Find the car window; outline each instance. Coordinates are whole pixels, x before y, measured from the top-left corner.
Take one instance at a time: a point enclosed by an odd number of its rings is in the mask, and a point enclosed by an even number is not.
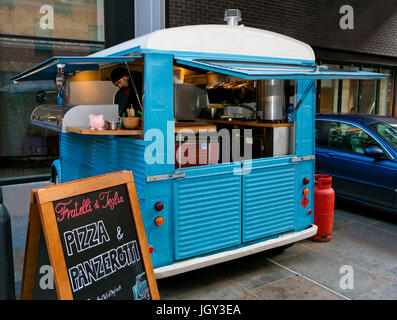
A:
[[[385,139],[397,152],[397,123],[376,123],[370,125],[371,129],[378,133],[383,139]]]
[[[330,127],[328,139],[328,146],[339,150],[361,154],[365,154],[365,149],[371,146],[377,146],[383,149],[375,139],[371,137],[368,133],[361,129],[356,126],[350,124],[334,121],[336,122],[331,122]]]

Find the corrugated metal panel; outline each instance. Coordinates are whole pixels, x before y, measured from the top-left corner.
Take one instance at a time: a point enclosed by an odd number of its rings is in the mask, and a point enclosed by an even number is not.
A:
[[[66,182],[118,171],[123,170],[133,171],[135,184],[139,198],[144,198],[146,185],[145,178],[144,146],[136,144],[130,139],[121,137],[115,138],[85,135],[79,135],[72,133],[61,134],[60,153],[62,169],[62,182]]]
[[[268,168],[252,169],[252,173],[243,176],[243,242],[254,240],[292,230],[294,228],[296,191],[295,182],[295,166],[291,165],[283,165],[279,166],[273,166]]]
[[[174,187],[175,225],[175,259],[182,259],[213,251],[233,245],[241,243],[241,176],[229,172],[219,175],[195,177],[174,180]]]

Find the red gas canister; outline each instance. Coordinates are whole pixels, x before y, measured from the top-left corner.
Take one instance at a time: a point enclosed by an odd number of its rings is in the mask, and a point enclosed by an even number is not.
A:
[[[332,187],[332,177],[327,175],[320,174],[316,174],[315,177],[314,200],[314,223],[318,228],[318,233],[309,240],[320,242],[325,242],[330,241],[332,237],[334,214],[335,193]]]

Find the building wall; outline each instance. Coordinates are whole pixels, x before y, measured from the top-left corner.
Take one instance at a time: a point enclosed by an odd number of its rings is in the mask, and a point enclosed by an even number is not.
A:
[[[195,24],[222,24],[225,9],[230,8],[241,9],[244,26],[260,28],[280,33],[298,39],[315,47],[344,50],[369,54],[383,55],[397,58],[397,0],[391,0],[332,0],[252,0],[248,1],[234,0],[168,0],[168,27]],[[341,30],[340,25],[340,19],[345,15],[340,13],[340,8],[348,3],[354,10],[354,30]]]
[[[17,85],[10,81],[11,77],[40,63],[53,56],[84,56],[104,48],[104,11],[103,0],[0,0],[0,157],[0,183],[5,179],[20,176],[28,176],[36,174],[49,174],[49,168],[52,161],[58,157],[58,133],[40,128],[31,125],[30,120],[31,112],[40,104],[36,100],[36,92],[43,90],[47,90],[47,104],[56,104],[55,81],[48,81],[39,85],[32,82]],[[51,8],[53,14],[49,13]]]
[[[356,70],[361,69],[390,75],[383,80],[361,81],[344,80],[336,81],[317,81],[317,112],[341,112],[374,113],[383,115],[396,116],[397,109],[397,0],[391,0],[252,0],[248,1],[234,0],[168,0],[167,15],[167,27],[201,24],[226,24],[223,20],[225,9],[240,9],[242,14],[242,22],[245,26],[263,29],[283,34],[302,41],[312,46],[315,52],[318,63],[327,65],[331,67],[349,70]],[[353,29],[342,30],[340,22],[346,17],[346,12],[340,10],[343,5],[350,5],[353,9]]]
[[[0,3],[0,34],[6,34],[37,37],[45,37],[92,41],[103,41],[103,0],[82,0],[78,1],[62,0],[2,0]],[[40,27],[41,21],[47,27]],[[53,14],[49,13],[49,8],[53,10]]]

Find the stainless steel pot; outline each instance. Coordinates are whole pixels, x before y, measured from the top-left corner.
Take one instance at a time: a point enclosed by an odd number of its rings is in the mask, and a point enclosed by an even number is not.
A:
[[[209,108],[210,118],[212,119],[216,119],[218,116],[218,108]]]
[[[105,124],[106,129],[109,130],[118,130],[120,125],[120,121],[106,121]]]
[[[224,110],[224,116],[226,116],[237,119],[256,119],[256,111],[253,107],[243,104],[240,105],[225,105]]]
[[[284,106],[285,107],[285,80],[273,80],[266,80],[258,81],[257,88],[257,108],[259,117],[263,120],[285,120]]]
[[[220,117],[222,114],[224,109],[224,105],[222,104],[211,104],[213,105],[208,105],[207,107],[210,117],[210,119],[215,119],[220,118]]]

